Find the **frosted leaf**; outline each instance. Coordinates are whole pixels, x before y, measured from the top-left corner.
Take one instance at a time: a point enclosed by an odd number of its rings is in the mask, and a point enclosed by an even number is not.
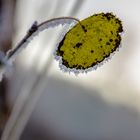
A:
[[[79,73],[83,72],[87,73],[87,72],[92,70],[96,70],[98,66],[101,66],[102,64],[110,59],[116,50],[118,50],[121,42],[121,34],[123,31],[121,20],[119,20],[116,16],[111,13],[98,13],[100,14],[95,14],[81,21],[68,31],[58,44],[54,54],[55,54],[55,56],[56,60],[60,60],[59,63],[60,69],[65,69],[62,71],[69,72],[73,72],[77,74],[79,71]]]

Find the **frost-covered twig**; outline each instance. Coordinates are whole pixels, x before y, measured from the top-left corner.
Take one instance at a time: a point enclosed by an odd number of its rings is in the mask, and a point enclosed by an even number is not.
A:
[[[77,22],[81,23],[80,22],[78,19],[71,17],[61,17],[59,18],[54,18],[50,20],[48,20],[40,24],[37,23],[37,21],[35,21],[25,36],[15,48],[9,51],[7,55],[7,59],[11,59],[11,58],[15,57],[16,54],[22,49],[27,46],[30,41],[37,35],[42,31],[46,29],[55,27],[59,25],[63,25],[62,26],[66,24],[71,24],[73,22]]]
[[[28,102],[28,95],[25,95],[27,93],[23,92],[18,97],[15,103],[11,114],[9,120],[8,120],[2,135],[1,140],[18,140],[25,125],[31,113],[31,111],[34,105]],[[72,23],[76,24],[75,23],[79,22],[79,20],[71,17],[63,17],[61,18],[57,18],[46,21],[38,25],[37,26],[37,22],[34,22],[34,23],[25,36],[19,44],[12,50],[8,52],[6,56],[5,56],[7,61],[12,61],[15,57],[18,51],[19,54],[19,51],[28,45],[28,44],[32,39],[35,36],[40,32],[44,30],[49,28],[58,26],[59,25],[63,25],[67,24],[71,25]],[[36,96],[34,96],[33,102],[37,102],[36,101],[39,95],[37,93]],[[34,82],[32,87],[36,87],[35,85],[38,83]],[[25,100],[22,102],[21,101],[23,98],[24,95]],[[39,79],[41,79],[40,76]],[[34,93],[35,92],[31,91],[32,92]],[[21,121],[22,119],[22,123]]]
[[[0,82],[2,78],[2,77],[6,70],[4,69],[6,69],[8,65],[12,63],[16,57],[16,55],[30,43],[30,41],[42,31],[46,30],[46,29],[55,27],[59,25],[63,25],[62,26],[66,24],[70,24],[69,25],[73,23],[76,24],[77,22],[81,23],[80,22],[78,19],[71,17],[62,17],[58,18],[54,18],[41,23],[42,24],[38,24],[36,20],[28,31],[24,38],[20,41],[16,47],[8,51],[8,52],[5,56],[0,54]],[[6,68],[5,66],[6,64]]]

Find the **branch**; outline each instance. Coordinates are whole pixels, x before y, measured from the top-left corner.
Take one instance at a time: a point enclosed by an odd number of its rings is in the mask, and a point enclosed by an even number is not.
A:
[[[25,126],[32,111],[36,102],[38,99],[40,95],[37,91],[36,93],[33,97],[29,94],[32,93],[34,93],[37,86],[36,86],[38,82],[36,81],[35,81],[32,86],[31,92],[26,92],[28,93],[23,92],[17,97],[16,101],[12,110],[12,112],[6,125],[2,135],[1,140],[18,140]],[[7,53],[6,57],[7,59],[7,61],[11,61],[21,49],[28,45],[28,44],[32,38],[38,34],[40,32],[51,27],[55,27],[59,25],[62,25],[69,24],[69,25],[74,22],[79,22],[79,20],[71,17],[64,17],[60,18],[57,18],[46,21],[38,25],[37,26],[37,22],[34,22],[34,23],[29,30],[25,36],[15,48]],[[44,70],[43,73],[45,73],[46,67],[49,67],[46,65]],[[41,79],[41,78],[42,73],[38,78]],[[40,91],[43,88],[39,88]],[[23,97],[24,95],[24,99],[23,101]],[[25,96],[26,94],[26,98]],[[29,101],[31,100],[31,102]],[[30,97],[30,100],[29,99]]]
[[[8,52],[4,57],[4,55],[1,51],[0,54],[0,82],[2,78],[7,68],[7,67],[11,66],[11,64],[14,60],[15,59],[17,54],[21,52],[21,50],[25,48],[31,41],[31,40],[41,32],[49,28],[52,28],[57,26],[62,25],[62,26],[66,24],[71,25],[73,23],[75,24],[79,22],[79,23],[81,22],[77,19],[72,17],[62,17],[58,18],[54,18],[46,21],[39,24],[37,24],[37,21],[35,21],[28,31],[26,35],[24,37],[18,44],[16,47],[8,51]]]

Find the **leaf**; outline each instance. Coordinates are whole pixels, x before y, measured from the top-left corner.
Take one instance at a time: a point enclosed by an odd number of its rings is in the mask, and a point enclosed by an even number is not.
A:
[[[68,71],[75,70],[80,70],[85,71],[83,70],[89,69],[97,65],[101,62],[106,58],[110,56],[110,54],[116,50],[119,46],[121,41],[121,38],[120,33],[123,32],[122,22],[111,13],[100,13],[89,17],[83,20],[76,24],[73,28],[69,30],[59,44],[55,54],[61,58],[62,67],[64,68],[68,68]]]

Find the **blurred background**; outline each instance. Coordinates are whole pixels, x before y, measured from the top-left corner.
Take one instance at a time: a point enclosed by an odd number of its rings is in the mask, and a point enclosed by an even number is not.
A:
[[[36,20],[40,23],[46,20],[58,17],[70,16],[75,17],[81,20],[96,13],[103,12],[112,12],[122,20],[124,31],[122,35],[122,46],[119,51],[115,53],[111,60],[96,70],[85,74],[80,74],[77,76],[63,72],[59,69],[58,62],[54,60],[53,53],[55,47],[60,38],[62,32],[64,28],[59,25],[57,28],[49,29],[43,32],[32,41],[27,48],[22,51],[17,57],[12,68],[0,84],[0,134],[2,134],[5,125],[11,114],[15,117],[16,124],[13,127],[14,134],[11,132],[11,136],[13,135],[21,134],[19,140],[39,140],[37,139],[46,140],[119,140],[140,140],[140,55],[140,20],[139,16],[140,10],[140,0],[112,0],[60,0],[0,0],[0,50],[5,52],[16,45],[23,37],[34,21]],[[21,127],[19,131],[17,131],[17,127]],[[9,126],[8,128],[13,128]]]

